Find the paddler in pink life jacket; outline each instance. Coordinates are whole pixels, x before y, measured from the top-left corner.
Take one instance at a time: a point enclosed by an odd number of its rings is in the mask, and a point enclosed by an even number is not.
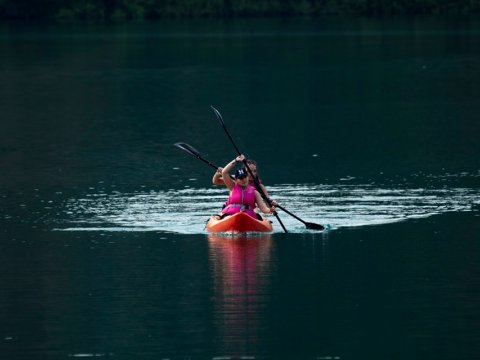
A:
[[[257,218],[257,214],[253,211],[257,205],[263,213],[269,214],[275,212],[275,206],[268,207],[263,200],[259,192],[249,182],[247,171],[244,169],[240,169],[236,171],[234,181],[229,175],[230,170],[234,167],[237,162],[241,162],[245,159],[244,155],[240,155],[234,160],[229,163],[223,168],[222,173],[223,180],[225,184],[230,191],[229,197],[221,214],[222,217],[242,211],[255,218]]]
[[[249,182],[250,185],[254,186],[254,180],[251,175],[250,172],[255,176],[258,183],[261,188],[266,196],[269,197],[268,191],[267,190],[258,177],[257,162],[251,159],[247,159],[247,164],[251,172],[247,171]],[[212,179],[212,183],[215,185],[225,185],[224,180],[223,182],[222,172],[223,168],[219,167],[215,173]]]

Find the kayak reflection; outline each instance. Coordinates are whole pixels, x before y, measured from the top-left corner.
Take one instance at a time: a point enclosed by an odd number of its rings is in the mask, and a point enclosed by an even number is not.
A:
[[[215,298],[213,302],[214,340],[214,346],[217,356],[226,356],[236,358],[244,356],[257,356],[266,351],[269,346],[265,342],[271,332],[269,324],[268,306],[271,292],[272,235],[227,237],[216,234],[208,234],[209,253]]]

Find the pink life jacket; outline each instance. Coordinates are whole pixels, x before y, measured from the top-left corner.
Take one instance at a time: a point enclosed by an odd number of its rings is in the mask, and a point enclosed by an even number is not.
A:
[[[254,211],[256,201],[255,196],[255,187],[250,185],[249,185],[244,188],[237,184],[235,184],[231,191],[225,207],[222,212],[224,214],[231,215],[238,212],[242,211],[255,218],[256,218],[256,214]]]

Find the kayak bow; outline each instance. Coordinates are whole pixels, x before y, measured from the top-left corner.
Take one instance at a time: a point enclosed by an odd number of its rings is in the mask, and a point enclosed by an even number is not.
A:
[[[235,233],[258,232],[272,232],[273,229],[271,221],[267,219],[263,219],[262,221],[258,220],[243,212],[239,212],[232,215],[226,217],[222,219],[218,219],[217,216],[212,216],[207,223],[206,228],[207,232],[218,233]]]

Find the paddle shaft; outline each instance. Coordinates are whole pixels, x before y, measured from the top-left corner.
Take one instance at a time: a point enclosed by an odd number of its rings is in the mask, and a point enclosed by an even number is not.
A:
[[[218,167],[217,167],[213,164],[207,160],[202,157],[198,155],[194,155],[196,158],[202,161],[210,166],[215,169],[218,170]]]

